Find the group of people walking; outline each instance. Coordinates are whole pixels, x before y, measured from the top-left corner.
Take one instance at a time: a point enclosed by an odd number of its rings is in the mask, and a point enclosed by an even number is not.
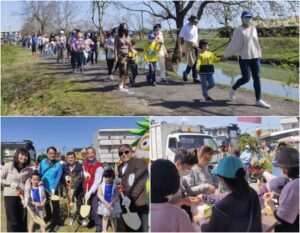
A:
[[[263,232],[262,215],[262,207],[261,202],[273,206],[272,213],[277,221],[275,225],[275,232],[299,232],[299,151],[293,148],[282,147],[277,150],[275,157],[273,161],[273,166],[278,167],[282,170],[284,177],[277,177],[273,175],[269,179],[266,173],[267,187],[269,188],[263,193],[258,194],[248,183],[246,177],[246,171],[241,159],[233,155],[225,155],[212,170],[208,169],[210,162],[214,153],[213,149],[208,146],[201,146],[203,147],[190,150],[180,149],[176,154],[173,162],[168,160],[158,159],[151,164],[151,228],[153,232]],[[274,201],[277,202],[278,207],[274,206]],[[214,182],[216,176],[218,181]],[[165,216],[169,217],[167,222]]]
[[[39,224],[42,232],[56,232],[64,221],[60,201],[64,195],[61,189],[65,190],[65,195],[68,201],[67,205],[69,225],[72,225],[76,219],[82,227],[96,228],[96,232],[106,232],[109,220],[113,231],[116,232],[118,228],[117,223],[123,221],[117,221],[121,216],[122,213],[126,213],[126,208],[129,208],[131,212],[137,213],[141,221],[141,226],[137,229],[132,229],[125,224],[120,228],[126,231],[148,231],[148,215],[149,211],[146,190],[146,183],[148,179],[148,167],[144,160],[140,159],[134,157],[134,153],[130,145],[126,144],[121,144],[118,149],[120,160],[117,170],[107,164],[105,165],[96,159],[96,152],[94,148],[90,147],[86,149],[86,156],[83,162],[77,160],[74,152],[67,152],[65,161],[58,160],[56,156],[58,152],[54,146],[47,149],[47,157],[34,165],[31,160],[29,152],[25,149],[19,149],[16,151],[12,162],[8,162],[2,167],[1,174],[1,183],[4,187],[4,199],[6,218],[7,232],[32,232],[35,223]],[[81,211],[82,205],[90,205],[91,207],[87,216],[82,216]],[[51,222],[46,229],[45,222]],[[27,224],[27,214],[29,214],[29,224]]]
[[[210,104],[217,102],[209,95],[209,91],[215,86],[214,76],[214,63],[226,60],[237,53],[242,77],[235,82],[229,90],[229,99],[236,100],[236,92],[238,88],[249,82],[251,75],[253,79],[255,95],[256,100],[255,105],[259,107],[270,108],[271,106],[263,101],[261,97],[260,65],[261,51],[256,28],[252,24],[253,14],[249,11],[243,11],[241,15],[242,25],[238,27],[234,30],[233,35],[223,57],[217,57],[214,53],[209,51],[209,41],[201,39],[199,42],[198,28],[197,25],[198,21],[197,17],[192,15],[188,19],[188,23],[183,26],[180,31],[178,41],[178,47],[179,53],[185,56],[187,61],[187,65],[182,75],[184,82],[186,82],[191,71],[194,83],[201,83],[202,94],[206,103]],[[71,65],[74,73],[77,67],[83,75],[84,69],[89,63],[97,63],[99,43],[96,33],[85,32],[83,37],[79,29],[70,33],[67,39],[62,31],[56,36],[51,35],[49,40],[43,35],[39,37],[33,35],[32,42],[32,53],[36,53],[37,45],[40,49],[42,54],[50,49],[50,54],[57,53],[57,63],[60,59],[64,63],[64,49],[67,48],[68,56],[71,56]],[[109,78],[114,80],[113,69],[115,66],[115,72],[119,70],[119,91],[128,92],[127,80],[129,76],[129,86],[134,87],[137,75],[138,77],[138,53],[135,48],[135,41],[132,41],[126,23],[121,23],[118,28],[113,28],[111,32],[107,33],[103,47],[104,47]],[[159,64],[160,84],[167,84],[166,75],[166,61],[170,59],[166,48],[163,34],[159,23],[153,26],[153,32],[148,35],[148,40],[145,44],[143,51],[144,61],[148,67],[147,82],[151,85],[156,86],[157,80],[156,76],[157,66]]]

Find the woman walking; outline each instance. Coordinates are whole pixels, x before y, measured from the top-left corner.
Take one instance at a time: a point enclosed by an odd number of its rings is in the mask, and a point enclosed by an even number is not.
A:
[[[83,74],[83,58],[84,42],[82,37],[81,36],[81,32],[79,31],[77,31],[76,38],[73,39],[71,49],[74,53],[74,61],[76,61],[72,63],[72,69],[74,74],[75,70],[76,64],[77,63],[80,69],[81,74]]]
[[[125,88],[126,82],[127,76],[128,78],[128,54],[129,52],[133,52],[132,49],[131,40],[129,35],[128,34],[128,25],[125,23],[121,23],[118,29],[118,35],[115,40],[115,57],[117,58],[117,62],[119,65],[120,75],[120,79],[119,90],[122,91],[128,92],[128,88]]]
[[[260,107],[269,108],[272,106],[264,102],[261,98],[260,68],[261,48],[258,41],[258,37],[256,28],[252,24],[251,26],[253,16],[251,12],[247,11],[243,11],[241,17],[242,21],[242,25],[235,29],[230,43],[226,50],[224,56],[224,60],[238,52],[239,56],[239,61],[240,69],[242,74],[242,78],[238,79],[233,86],[229,89],[229,95],[230,99],[234,100],[236,99],[235,92],[239,87],[249,82],[251,73],[253,78],[256,101],[255,105]]]

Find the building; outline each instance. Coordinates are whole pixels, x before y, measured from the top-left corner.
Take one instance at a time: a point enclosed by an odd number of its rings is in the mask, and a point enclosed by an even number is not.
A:
[[[208,135],[212,136],[215,140],[218,146],[223,145],[228,145],[228,144],[232,145],[236,145],[237,143],[238,137],[240,134],[240,130],[237,124],[231,124],[231,125],[219,127],[207,128],[204,130],[206,131]]]
[[[93,136],[93,147],[95,148],[96,152],[97,159],[102,162],[113,163],[119,162],[118,147],[121,144],[129,144],[133,143],[136,139],[137,138],[128,131],[132,129],[124,129],[116,128],[114,129],[101,129],[97,130]]]
[[[8,32],[1,32],[1,41],[6,42],[15,42],[20,40],[21,38],[21,32],[19,31],[10,31]]]
[[[292,129],[299,128],[299,117],[281,117],[280,120],[281,129],[283,130],[287,130]]]
[[[15,151],[20,148],[24,148],[28,150],[30,154],[31,159],[34,160],[36,159],[36,151],[32,141],[28,140],[24,140],[21,142],[1,142],[1,162],[5,162],[12,161]]]

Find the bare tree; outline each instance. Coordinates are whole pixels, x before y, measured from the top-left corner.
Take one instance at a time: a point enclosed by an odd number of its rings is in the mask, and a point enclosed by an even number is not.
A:
[[[91,4],[92,12],[92,20],[99,33],[100,44],[102,45],[104,42],[104,40],[103,35],[104,37],[103,22],[104,14],[106,9],[110,4],[110,2],[97,0],[93,0]]]

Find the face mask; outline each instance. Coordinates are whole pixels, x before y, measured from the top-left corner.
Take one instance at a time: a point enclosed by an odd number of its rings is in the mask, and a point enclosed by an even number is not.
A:
[[[191,172],[191,170],[182,170],[184,171],[180,171],[179,174],[181,176],[186,176],[190,174]]]
[[[251,24],[252,20],[252,18],[243,18],[242,20],[244,24],[249,25]]]
[[[227,188],[226,185],[219,183],[219,189],[221,193],[229,191],[228,190]]]
[[[174,196],[175,195],[169,195],[165,197],[169,200],[167,201],[170,202]]]

